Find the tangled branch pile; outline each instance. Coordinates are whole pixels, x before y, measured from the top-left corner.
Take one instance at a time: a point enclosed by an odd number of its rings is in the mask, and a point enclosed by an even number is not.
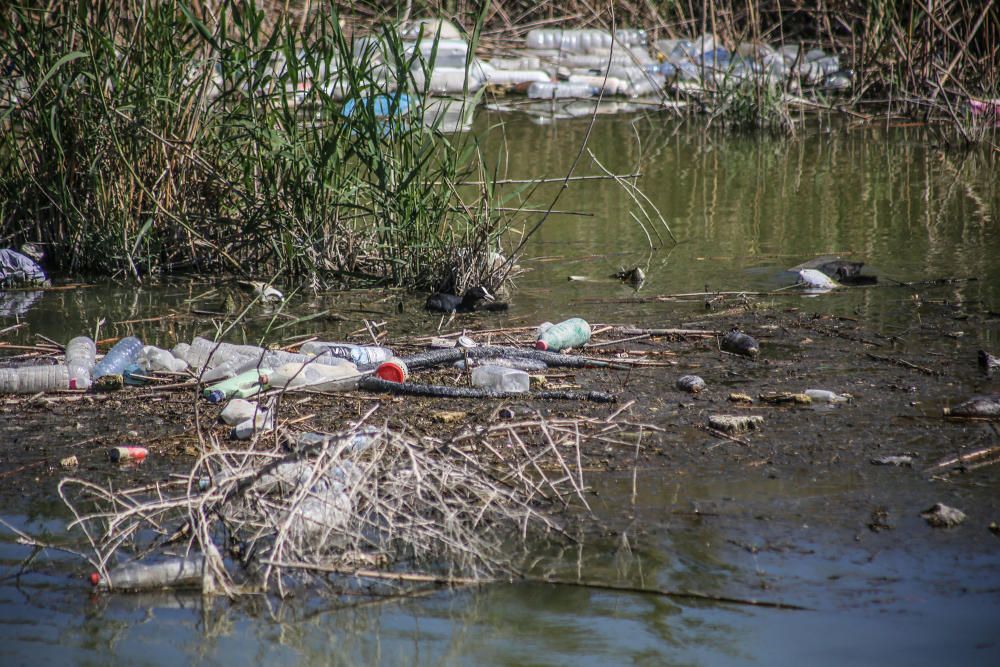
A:
[[[398,429],[368,427],[336,436],[268,436],[236,450],[210,437],[205,440],[204,452],[185,480],[120,491],[77,479],[63,480],[59,491],[76,518],[72,526],[84,530],[94,552],[93,562],[106,586],[125,588],[187,584],[204,587],[206,592],[285,591],[292,582],[314,573],[337,591],[350,587],[354,577],[329,578],[328,573],[355,574],[361,570],[396,574],[422,568],[443,578],[515,575],[518,550],[511,546],[542,535],[566,537],[557,517],[559,509],[585,506],[581,443],[613,423],[580,419],[551,423],[541,420],[505,424],[502,428],[469,431],[447,442]],[[153,567],[169,552],[185,554],[197,569],[195,581],[122,579],[115,562],[140,558],[132,567]]]

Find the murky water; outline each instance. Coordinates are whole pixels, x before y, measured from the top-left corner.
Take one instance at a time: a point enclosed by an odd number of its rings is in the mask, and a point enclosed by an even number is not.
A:
[[[710,466],[675,479],[654,470],[639,474],[633,507],[631,473],[592,479],[600,494],[595,510],[611,534],[581,550],[559,554],[557,571],[590,580],[747,599],[782,600],[811,610],[791,611],[626,592],[529,584],[499,585],[345,609],[326,609],[317,601],[228,603],[178,595],[90,598],[73,558],[47,553],[23,577],[16,576],[27,549],[0,530],[0,663],[79,662],[138,664],[210,663],[401,664],[584,664],[785,665],[822,664],[991,665],[1000,663],[999,540],[984,527],[999,516],[976,516],[966,532],[933,533],[914,512],[899,512],[897,529],[879,534],[844,516],[864,516],[870,505],[889,501],[902,508],[929,501],[905,482],[841,471],[820,478],[808,467],[722,469]],[[578,314],[596,321],[673,326],[703,318],[703,303],[656,300],[650,297],[712,290],[764,292],[793,283],[785,269],[824,253],[867,262],[881,284],[807,299],[793,294],[766,297],[785,307],[857,317],[879,331],[896,336],[919,331],[925,309],[948,304],[967,347],[1000,348],[1000,183],[995,152],[942,152],[933,131],[918,127],[856,128],[811,121],[796,138],[729,137],[704,126],[679,124],[663,113],[540,122],[537,115],[481,112],[475,123],[488,151],[501,150],[508,179],[564,175],[580,154],[575,176],[601,173],[642,174],[636,182],[650,201],[637,201],[609,180],[572,182],[552,208],[587,215],[554,214],[528,244],[510,314],[476,320],[514,325]],[[6,340],[30,341],[35,333],[62,340],[102,324],[102,337],[131,331],[161,346],[213,330],[210,317],[190,317],[190,307],[213,310],[226,288],[181,279],[160,286],[97,287],[3,295],[1,326],[27,323]],[[365,319],[386,320],[394,333],[429,331],[439,319],[421,311],[421,298],[388,292],[314,296],[294,293],[289,311],[262,312],[229,337],[284,339],[303,334],[347,335]],[[66,518],[59,502],[3,510],[5,521],[60,537]],[[970,497],[995,492],[995,476],[950,482],[949,492]],[[639,265],[649,278],[638,292],[608,277],[620,268]],[[527,204],[547,209],[560,187],[539,187]],[[941,278],[963,279],[947,285],[903,289],[889,284]],[[673,245],[665,228],[642,217],[656,208],[679,243]],[[901,442],[935,438],[916,427]],[[593,157],[579,149],[587,134]],[[978,313],[973,326],[961,315]]]

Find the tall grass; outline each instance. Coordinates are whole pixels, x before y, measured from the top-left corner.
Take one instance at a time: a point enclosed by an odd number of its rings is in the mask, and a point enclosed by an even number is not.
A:
[[[412,71],[434,66],[417,51],[409,52],[392,27],[383,27],[373,40],[355,41],[345,34],[335,10],[313,12],[303,18],[265,12],[253,3],[220,3],[202,15],[180,0],[140,3],[65,0],[48,7],[16,6],[0,18],[0,60],[13,75],[0,114],[0,212],[7,239],[42,241],[56,265],[71,270],[142,275],[175,270],[226,271],[249,276],[286,272],[317,284],[367,283],[430,287],[454,280],[456,260],[486,268],[487,263],[469,248],[495,248],[507,222],[489,206],[463,206],[456,185],[481,169],[474,136],[447,136],[421,101],[426,91],[416,87]],[[343,99],[363,100],[384,94],[390,117],[362,101],[348,118],[340,113]],[[500,276],[486,275],[475,278],[494,283]]]

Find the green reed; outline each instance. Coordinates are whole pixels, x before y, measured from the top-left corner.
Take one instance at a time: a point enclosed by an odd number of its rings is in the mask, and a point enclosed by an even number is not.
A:
[[[408,51],[393,28],[383,27],[368,40],[354,41],[344,33],[335,11],[314,12],[303,21],[261,10],[253,3],[219,3],[209,19],[179,0],[143,4],[68,0],[45,9],[20,6],[0,18],[0,59],[14,75],[0,110],[0,202],[4,234],[13,241],[42,241],[56,266],[75,271],[135,275],[182,270],[215,271],[254,276],[285,273],[318,285],[341,284],[387,284],[424,287],[472,280],[496,283],[503,275],[487,275],[485,260],[469,248],[495,248],[509,221],[486,206],[462,204],[457,185],[481,168],[474,136],[446,134],[421,100],[426,96],[415,84],[413,70],[433,67],[434,57]],[[359,103],[349,118],[341,114],[343,99],[368,99],[382,95],[388,109]],[[407,114],[396,114],[409,101]]]

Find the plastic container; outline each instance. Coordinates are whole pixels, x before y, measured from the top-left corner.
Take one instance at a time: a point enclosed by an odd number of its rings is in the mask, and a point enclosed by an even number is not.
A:
[[[256,414],[266,412],[266,408],[260,407],[256,402],[250,401],[240,398],[233,398],[220,413],[220,419],[228,425],[234,426],[247,420],[253,418]]]
[[[225,399],[234,397],[243,398],[257,394],[267,385],[264,377],[272,373],[271,369],[261,368],[247,371],[229,379],[206,388],[202,391],[204,396],[210,403],[220,403]]]
[[[540,70],[498,69],[485,71],[486,78],[486,82],[490,84],[504,86],[511,86],[521,84],[537,82],[550,82],[551,78],[547,72]]]
[[[247,345],[239,345],[223,342],[216,342],[200,337],[196,337],[186,350],[182,350],[180,345],[174,348],[174,353],[185,360],[192,369],[200,369],[206,366],[213,368],[224,363],[228,360],[238,357],[246,358],[253,357],[260,359],[266,351],[262,347]]]
[[[185,360],[174,356],[171,352],[159,348],[154,346],[144,346],[137,359],[138,365],[145,371],[157,371],[180,372],[184,371],[188,365]]]
[[[528,49],[558,49],[568,51],[578,51],[582,52],[588,50],[610,48],[615,38],[621,46],[645,45],[647,41],[646,31],[635,29],[621,29],[616,31],[613,38],[611,32],[593,29],[547,29],[537,28],[530,30],[525,41]]]
[[[137,462],[145,460],[148,455],[148,449],[137,446],[124,446],[122,447],[115,447],[108,450],[108,454],[111,461],[115,463],[120,463],[133,461]]]
[[[569,83],[575,83],[584,84],[592,87],[600,91],[603,89],[603,95],[623,95],[627,94],[629,83],[617,77],[605,77],[601,75],[582,75],[574,74],[569,77]]]
[[[528,97],[534,99],[590,98],[597,94],[599,91],[590,85],[582,83],[574,83],[562,82],[558,83],[544,82],[534,82],[529,87],[527,93]]]
[[[382,362],[394,356],[393,350],[385,347],[367,346],[346,343],[311,341],[300,346],[300,352],[313,355],[321,355],[320,360],[327,356],[349,360],[358,366],[374,365]]]
[[[91,378],[95,380],[106,375],[120,375],[130,365],[135,362],[143,347],[142,343],[138,338],[130,336],[119,340],[104,357],[101,361],[94,366]]]
[[[91,383],[91,375],[95,364],[96,354],[96,345],[90,337],[80,336],[70,340],[66,347],[65,353],[66,363],[69,373],[69,389],[87,389]]]
[[[543,350],[560,351],[564,349],[579,346],[589,341],[591,334],[590,324],[581,318],[571,318],[547,328],[538,335],[535,345],[536,349]]]
[[[478,388],[506,392],[527,392],[530,385],[530,378],[526,372],[516,369],[490,365],[476,367],[472,372],[472,385]]]
[[[409,378],[409,372],[405,362],[395,356],[379,365],[375,372],[376,376],[387,381],[397,383],[403,383]]]
[[[315,362],[292,362],[283,364],[263,376],[263,381],[272,388],[302,388],[306,387],[321,391],[348,391],[356,388],[361,376],[355,365],[349,362],[335,365],[326,365]]]
[[[817,389],[807,389],[804,394],[810,397],[813,402],[822,403],[837,403],[846,402],[850,400],[849,396],[838,394],[829,390]]]
[[[205,370],[201,375],[201,381],[206,383],[222,381],[254,368],[258,365],[260,358],[255,356],[247,356],[237,355],[226,358],[225,360],[209,369]]]
[[[32,394],[40,392],[65,390],[70,388],[70,375],[68,367],[64,365],[35,365],[0,369],[0,393],[25,393]]]
[[[270,430],[274,427],[274,422],[272,414],[268,412],[261,412],[256,415],[240,423],[234,427],[231,433],[232,437],[239,440],[247,440],[252,438],[256,433]]]
[[[168,588],[202,588],[206,574],[206,561],[202,554],[191,554],[186,557],[176,557],[153,563],[130,563],[111,569],[103,579],[97,571],[90,575],[91,584],[100,589],[144,590]]]

